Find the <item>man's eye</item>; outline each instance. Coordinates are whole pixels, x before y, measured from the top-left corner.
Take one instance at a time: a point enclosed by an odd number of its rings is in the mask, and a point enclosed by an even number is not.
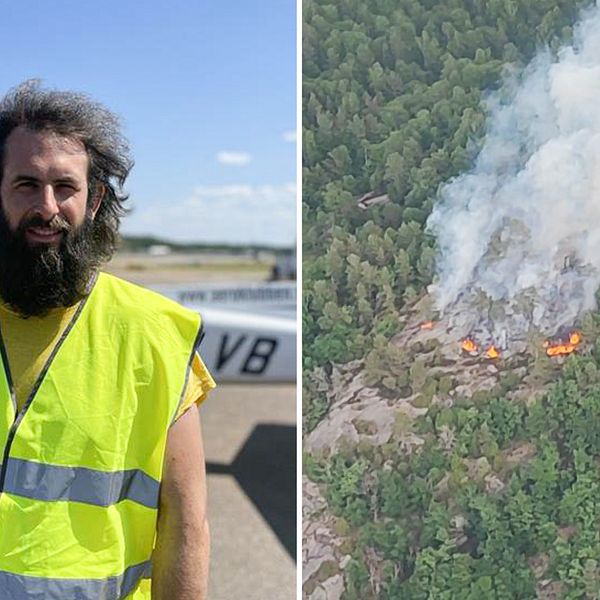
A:
[[[17,183],[17,189],[32,189],[35,187],[35,183],[30,181],[26,181],[22,182]]]

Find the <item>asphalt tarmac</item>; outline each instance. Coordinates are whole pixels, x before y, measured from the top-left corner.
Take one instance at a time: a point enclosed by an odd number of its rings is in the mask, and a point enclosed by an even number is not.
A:
[[[208,396],[200,411],[208,473],[208,509],[211,534],[211,561],[209,587],[209,600],[294,600],[296,596],[296,389],[292,384],[271,384],[249,385],[222,384]]]

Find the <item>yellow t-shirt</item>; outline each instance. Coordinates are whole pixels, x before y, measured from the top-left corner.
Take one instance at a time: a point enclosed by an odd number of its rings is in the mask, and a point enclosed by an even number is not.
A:
[[[18,410],[22,408],[46,362],[77,309],[78,304],[72,307],[55,309],[43,317],[21,317],[0,301],[0,328],[6,349]],[[197,352],[193,360],[184,397],[175,419],[177,419],[194,403],[200,404],[205,398],[208,392],[215,387],[215,383]]]

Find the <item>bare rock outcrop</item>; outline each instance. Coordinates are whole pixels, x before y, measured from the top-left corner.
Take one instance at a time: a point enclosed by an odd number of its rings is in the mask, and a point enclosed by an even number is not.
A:
[[[344,554],[341,548],[343,539],[335,533],[335,523],[336,519],[327,512],[327,503],[320,491],[318,485],[303,476],[303,498],[302,509],[303,517],[302,540],[303,588],[303,600],[340,600],[344,589],[344,582],[343,571],[350,557]]]

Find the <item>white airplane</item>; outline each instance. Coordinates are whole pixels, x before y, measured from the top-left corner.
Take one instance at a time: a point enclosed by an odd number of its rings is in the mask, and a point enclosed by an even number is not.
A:
[[[219,382],[296,382],[296,282],[273,282],[256,284],[228,285],[154,286],[155,290],[202,314],[205,335],[200,345],[201,354],[209,370]]]

